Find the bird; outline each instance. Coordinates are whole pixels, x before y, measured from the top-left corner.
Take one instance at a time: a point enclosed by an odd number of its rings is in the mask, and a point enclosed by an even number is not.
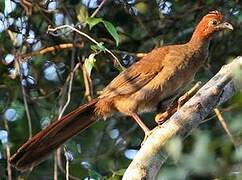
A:
[[[233,31],[233,25],[224,20],[223,14],[217,10],[213,10],[204,16],[197,25],[189,41],[182,44],[168,45],[154,49],[138,61],[123,71],[106,86],[102,92],[101,95],[87,103],[79,106],[78,108],[66,115],[50,124],[49,126],[38,133],[31,138],[19,148],[15,154],[11,156],[10,163],[20,171],[25,171],[37,165],[41,162],[46,159],[48,155],[62,145],[66,141],[90,126],[100,119],[106,119],[116,114],[132,117],[145,133],[145,137],[149,136],[151,131],[139,117],[141,113],[154,111],[159,104],[169,104],[171,100],[183,91],[186,86],[191,83],[196,73],[208,57],[209,53],[209,45],[210,41],[217,33],[227,29]]]

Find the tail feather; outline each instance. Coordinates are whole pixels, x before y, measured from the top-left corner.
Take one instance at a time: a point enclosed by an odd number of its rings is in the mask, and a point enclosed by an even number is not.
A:
[[[94,113],[95,107],[96,102],[99,100],[95,99],[88,103],[81,106],[72,112],[64,116],[59,120],[55,121],[45,129],[41,131],[34,136],[30,139],[24,144],[18,150],[10,159],[10,163],[18,169],[22,171],[26,170],[38,164],[43,160],[53,151],[63,144],[67,140],[72,137],[76,135],[80,132],[88,127],[96,121],[96,118]]]

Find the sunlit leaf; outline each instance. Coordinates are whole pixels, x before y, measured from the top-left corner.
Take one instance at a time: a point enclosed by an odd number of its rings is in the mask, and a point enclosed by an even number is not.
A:
[[[84,65],[86,69],[89,76],[90,76],[92,68],[94,67],[96,61],[95,56],[97,54],[90,54],[88,58],[85,59]]]
[[[97,45],[93,45],[92,44],[91,49],[96,52],[99,51],[105,51],[105,47],[103,42],[99,42]]]
[[[89,26],[90,31],[95,25],[97,25],[99,23],[103,22],[103,19],[101,18],[91,18],[91,17],[87,19],[86,22]]]
[[[119,34],[118,34],[116,29],[113,24],[108,21],[106,21],[101,18],[88,18],[86,21],[86,22],[89,26],[90,31],[95,25],[96,25],[100,23],[103,23],[105,27],[110,34],[114,39],[116,43],[117,47],[119,43]]]

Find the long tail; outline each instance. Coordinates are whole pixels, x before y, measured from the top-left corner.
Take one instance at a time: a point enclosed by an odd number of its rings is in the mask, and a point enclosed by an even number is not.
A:
[[[18,149],[16,153],[10,158],[10,163],[18,169],[24,171],[38,164],[43,160],[53,151],[63,144],[67,140],[72,137],[76,135],[80,132],[88,127],[96,121],[96,118],[94,113],[95,105],[98,100],[96,99],[88,103],[81,106],[72,112],[66,115],[59,120],[55,121],[46,128],[38,133],[30,139]]]

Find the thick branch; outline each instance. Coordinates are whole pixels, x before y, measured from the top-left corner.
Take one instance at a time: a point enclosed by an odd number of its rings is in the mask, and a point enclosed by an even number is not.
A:
[[[155,178],[158,172],[162,165],[166,160],[167,156],[168,156],[164,149],[164,144],[169,140],[176,135],[178,135],[184,138],[190,133],[192,129],[196,128],[213,109],[217,106],[225,102],[233,96],[237,92],[241,89],[241,83],[237,77],[242,71],[242,57],[238,57],[229,64],[222,67],[220,71],[208,82],[186,103],[167,121],[162,125],[157,127],[151,135],[146,141],[137,154],[135,158],[131,163],[127,169],[123,177],[123,180],[138,180],[145,179],[150,180]]]

